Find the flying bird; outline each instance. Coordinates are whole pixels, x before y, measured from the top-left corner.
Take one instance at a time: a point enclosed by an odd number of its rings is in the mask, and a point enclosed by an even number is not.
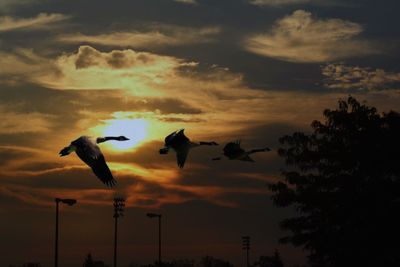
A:
[[[124,136],[112,137],[99,137],[94,140],[94,139],[87,136],[82,136],[75,140],[70,143],[70,145],[62,149],[59,153],[60,156],[66,156],[75,151],[79,158],[89,166],[97,177],[105,184],[110,187],[114,186],[116,184],[116,180],[114,179],[112,174],[98,145],[96,144],[112,140],[121,141],[125,141],[130,140]]]
[[[240,140],[236,140],[238,141],[230,142],[224,146],[223,151],[223,155],[224,155],[230,160],[237,160],[253,162],[255,161],[250,157],[251,154],[259,152],[264,152],[271,151],[271,149],[267,147],[258,149],[253,149],[249,151],[245,151],[240,145],[241,144]],[[213,158],[213,160],[219,160],[223,159],[220,157],[216,157],[218,158]]]
[[[161,154],[168,154],[169,150],[172,149],[176,152],[177,162],[179,168],[183,168],[188,154],[192,148],[204,145],[212,146],[219,145],[215,142],[206,142],[202,141],[198,142],[192,142],[189,138],[185,136],[183,129],[172,133],[165,138],[165,147],[160,149],[159,152]]]

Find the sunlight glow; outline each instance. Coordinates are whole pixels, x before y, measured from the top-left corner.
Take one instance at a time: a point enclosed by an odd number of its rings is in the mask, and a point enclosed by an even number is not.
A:
[[[107,125],[104,128],[102,132],[104,136],[125,136],[131,140],[125,141],[108,141],[107,143],[112,149],[119,150],[125,150],[130,149],[137,146],[147,137],[148,133],[148,122],[143,119],[118,119],[112,120],[107,121]]]

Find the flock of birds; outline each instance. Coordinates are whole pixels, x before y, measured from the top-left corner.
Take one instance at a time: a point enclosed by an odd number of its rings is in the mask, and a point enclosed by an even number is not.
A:
[[[81,160],[89,166],[97,177],[105,184],[110,187],[114,186],[116,182],[98,145],[97,144],[112,140],[119,141],[125,141],[129,140],[126,136],[110,137],[100,137],[93,139],[87,136],[82,136],[71,142],[70,145],[62,149],[59,153],[60,156],[66,156],[73,152],[75,152]],[[178,167],[183,168],[188,154],[191,149],[200,146],[214,146],[219,145],[215,142],[206,142],[202,141],[198,142],[192,142],[184,133],[184,129],[172,133],[165,138],[165,146],[159,150],[159,154],[167,154],[172,149],[176,154]],[[268,147],[246,151],[240,146],[240,141],[236,141],[230,142],[223,147],[223,155],[227,157],[230,160],[237,160],[253,162],[255,161],[249,156],[253,153],[271,151]],[[221,160],[223,157],[216,157],[211,160]]]

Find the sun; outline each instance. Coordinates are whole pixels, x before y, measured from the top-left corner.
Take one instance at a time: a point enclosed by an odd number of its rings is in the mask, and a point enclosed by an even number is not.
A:
[[[108,120],[106,125],[103,129],[102,134],[105,136],[124,136],[130,139],[126,141],[108,141],[107,143],[109,147],[115,150],[127,150],[133,148],[137,146],[145,140],[148,135],[148,122],[144,119],[117,119],[113,120]]]

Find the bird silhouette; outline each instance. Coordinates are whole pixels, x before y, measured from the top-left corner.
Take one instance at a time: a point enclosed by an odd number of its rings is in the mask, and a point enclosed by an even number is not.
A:
[[[172,133],[165,138],[165,146],[159,150],[159,154],[168,154],[169,150],[172,149],[176,152],[177,164],[179,168],[183,168],[189,152],[192,148],[205,145],[212,146],[218,145],[215,141],[207,142],[203,141],[197,142],[192,142],[189,138],[185,136],[183,129]]]
[[[241,146],[240,147],[241,141],[239,140],[227,143],[223,149],[223,155],[227,157],[230,160],[239,160],[243,161],[256,162],[249,156],[252,154],[260,152],[264,152],[271,151],[271,149],[267,147],[258,149],[253,149],[249,151],[245,151]],[[219,160],[223,159],[220,157],[216,157],[218,158],[213,158],[213,160]]]
[[[121,141],[125,141],[130,140],[124,136],[112,137],[99,137],[94,140],[93,138],[86,136],[82,136],[75,140],[73,140],[70,145],[62,149],[59,153],[60,156],[66,156],[75,151],[79,158],[89,166],[97,177],[105,184],[110,187],[115,186],[116,182],[109,168],[106,163],[104,156],[101,151],[97,144],[111,140]]]

